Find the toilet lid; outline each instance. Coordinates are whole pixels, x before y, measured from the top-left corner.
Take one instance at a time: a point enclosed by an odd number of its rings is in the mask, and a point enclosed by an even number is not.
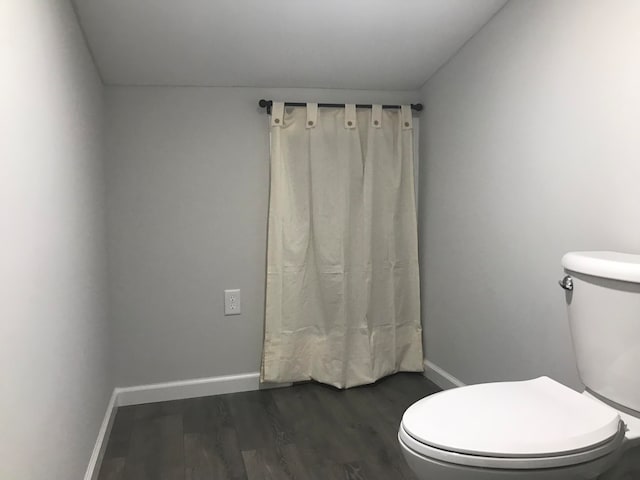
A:
[[[430,446],[449,451],[491,457],[533,457],[565,454],[591,448],[614,437],[618,433],[620,420],[618,412],[546,377],[541,377],[530,381],[480,384],[445,391],[425,398],[412,405],[405,413],[402,420],[402,427],[413,439]]]

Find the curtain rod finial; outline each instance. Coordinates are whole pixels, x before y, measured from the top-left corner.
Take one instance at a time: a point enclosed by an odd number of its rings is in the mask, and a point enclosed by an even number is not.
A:
[[[270,107],[272,105],[272,101],[268,101],[264,99],[260,99],[262,100],[259,100],[259,106],[262,108]]]

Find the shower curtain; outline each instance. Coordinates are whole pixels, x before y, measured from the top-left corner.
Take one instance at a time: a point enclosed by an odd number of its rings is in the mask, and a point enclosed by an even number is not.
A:
[[[261,378],[262,382],[291,382],[311,379],[341,388],[371,383],[384,376],[399,371],[423,371],[413,161],[412,117],[409,105],[394,111],[375,104],[372,109],[356,109],[354,104],[341,108],[320,108],[311,102],[305,107],[289,107],[273,102],[271,121],[271,181],[269,211],[265,331]]]

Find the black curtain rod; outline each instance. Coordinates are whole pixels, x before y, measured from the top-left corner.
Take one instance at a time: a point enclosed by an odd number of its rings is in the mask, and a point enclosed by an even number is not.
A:
[[[267,114],[271,114],[272,105],[274,101],[262,99],[259,102],[259,106],[266,109]],[[346,104],[330,103],[319,103],[317,107],[339,108],[343,108]],[[285,102],[284,106],[301,107],[305,107],[307,104],[303,102]],[[423,111],[423,105],[420,103],[416,104],[411,104],[411,109],[417,112]],[[382,105],[382,109],[399,109],[401,105]],[[362,108],[371,109],[373,105],[369,104],[356,104],[356,108]]]

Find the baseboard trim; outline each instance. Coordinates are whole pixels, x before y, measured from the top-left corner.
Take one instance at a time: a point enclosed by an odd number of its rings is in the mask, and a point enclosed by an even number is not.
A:
[[[86,480],[96,480],[98,476],[101,463],[106,449],[107,443],[114,421],[118,403],[118,396],[117,389],[114,389],[111,396],[101,425],[98,434],[89,462],[84,478]]]
[[[284,387],[291,386],[291,383],[260,383],[260,374],[256,372],[242,374],[221,376],[125,387],[117,387],[113,391],[91,455],[85,475],[83,480],[97,480],[102,461],[118,407],[125,406],[215,395]]]
[[[158,402],[223,394],[257,390],[260,388],[259,373],[252,373],[185,380],[145,385],[116,388],[118,395],[118,406],[123,406]]]
[[[425,359],[424,364],[425,369],[424,376],[440,387],[445,390],[465,386],[465,384],[454,376],[442,368]]]

